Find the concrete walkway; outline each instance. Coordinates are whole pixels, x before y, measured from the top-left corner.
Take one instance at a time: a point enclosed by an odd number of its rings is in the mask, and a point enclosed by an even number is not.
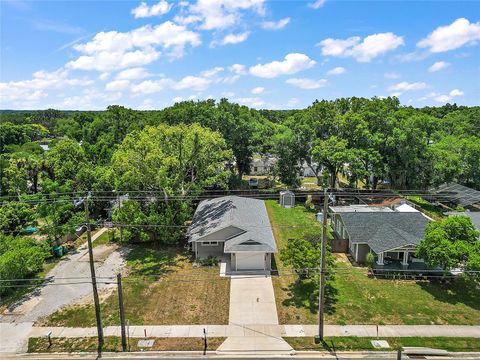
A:
[[[272,337],[312,337],[318,334],[318,327],[314,325],[164,325],[150,326],[129,326],[130,338],[144,338],[144,328],[148,337],[203,337],[203,329],[206,329],[208,337],[245,337],[249,338],[267,336]],[[446,325],[384,325],[378,327],[378,337],[471,337],[480,338],[480,326]],[[33,327],[27,332],[29,337],[37,337],[44,336],[51,331],[53,337],[96,337],[96,328]],[[330,337],[348,336],[365,337],[377,337],[376,325],[325,325],[325,336]],[[109,326],[104,328],[105,336],[120,336],[120,326]],[[2,330],[4,324],[0,324]]]

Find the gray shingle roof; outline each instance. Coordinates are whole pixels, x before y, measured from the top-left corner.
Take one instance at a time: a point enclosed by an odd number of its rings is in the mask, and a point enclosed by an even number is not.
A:
[[[354,243],[367,243],[375,253],[387,251],[407,245],[418,245],[423,238],[428,219],[423,214],[414,212],[345,212],[340,214],[350,239]]]
[[[436,194],[438,200],[450,201],[463,206],[469,206],[480,202],[480,191],[458,184],[454,183],[447,183],[442,185],[437,188],[431,191]]]
[[[189,242],[195,242],[222,229],[233,226],[243,230],[243,232],[233,238],[226,240],[224,250],[226,252],[249,251],[255,251],[276,252],[276,245],[269,219],[263,200],[233,196],[226,196],[217,198],[205,200],[199,203],[188,231]]]

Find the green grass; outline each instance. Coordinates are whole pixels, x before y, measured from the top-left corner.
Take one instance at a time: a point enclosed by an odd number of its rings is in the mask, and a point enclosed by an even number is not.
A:
[[[327,291],[330,300],[327,305],[326,322],[330,324],[451,324],[478,325],[480,321],[480,290],[462,280],[445,284],[433,281],[425,281],[378,279],[368,277],[366,269],[352,266],[344,256],[337,256],[336,266],[347,270],[339,270]],[[311,295],[314,291],[312,284],[300,284],[296,282],[297,277],[287,275],[273,278],[279,321],[283,324],[315,324],[318,320],[316,301],[311,302]],[[283,209],[274,201],[266,201],[267,209],[280,253],[289,238],[319,231],[321,226],[315,221],[315,215],[307,211],[300,205],[292,209]],[[276,253],[275,260],[280,273],[286,269]],[[295,228],[282,227],[291,224],[303,225]]]
[[[182,248],[164,248],[153,245],[134,245],[127,256],[127,269],[128,275],[123,278],[123,288],[125,316],[131,325],[156,324],[228,324],[229,294],[229,279],[219,277],[219,267],[194,267],[189,254]],[[58,326],[81,327],[95,326],[95,319],[94,308],[92,304],[86,304],[66,307],[39,321],[37,325],[44,326]],[[101,303],[102,317],[104,325],[119,325],[118,296],[116,290]],[[216,304],[211,304],[213,298]]]
[[[97,337],[75,338],[52,338],[52,344],[50,347],[47,337],[38,337],[36,338],[29,338],[28,345],[28,353],[44,353],[67,352],[96,352],[98,347],[97,341]],[[135,338],[131,338],[129,342],[129,351],[203,351],[204,345],[203,339],[199,338],[147,338],[155,341],[152,348],[138,348],[138,341],[144,339]],[[121,338],[110,336],[104,338],[104,345],[102,349],[103,352],[122,352]],[[215,350],[226,338],[208,338],[208,344],[207,351]]]
[[[442,214],[446,211],[442,208],[443,207],[437,206],[418,196],[406,196],[405,198],[415,204],[421,207],[427,215],[435,219],[436,220],[438,220],[444,217],[446,215]]]
[[[480,342],[478,338],[460,337],[451,338],[451,337],[405,337],[401,338],[379,338],[385,340],[389,343],[391,350],[397,350],[404,347],[426,347],[445,350],[453,352],[480,352]],[[372,346],[371,341],[378,338],[356,337],[326,337],[324,343],[316,344],[313,337],[299,337],[295,338],[284,338],[295,350],[316,350],[339,351],[358,351],[362,350],[373,351],[383,351],[386,349],[377,349]]]

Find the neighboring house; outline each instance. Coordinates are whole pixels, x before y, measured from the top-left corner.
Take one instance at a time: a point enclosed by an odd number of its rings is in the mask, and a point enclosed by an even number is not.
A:
[[[334,230],[335,242],[343,242],[348,251],[356,262],[361,263],[365,262],[367,254],[372,251],[375,256],[377,265],[383,266],[388,262],[398,262],[405,267],[412,262],[422,262],[422,260],[414,257],[416,247],[424,237],[425,229],[429,221],[423,214],[411,208],[402,207],[400,212],[387,207],[362,205],[352,205],[350,206],[334,206],[330,207],[332,226]]]
[[[268,156],[270,157],[263,157],[254,159],[251,164],[250,170],[250,174],[253,175],[257,175],[259,176],[272,174],[273,170],[274,167],[277,161],[277,157]]]
[[[458,184],[454,183],[447,183],[442,185],[437,188],[430,190],[434,197],[425,196],[426,199],[433,202],[438,202],[443,204],[452,208],[460,205],[465,208],[475,208],[480,209],[480,191]]]
[[[196,258],[206,258],[210,256],[230,258],[231,271],[252,270],[270,270],[272,254],[276,252],[276,245],[269,219],[264,202],[260,200],[235,196],[226,196],[217,198],[205,200],[199,203],[188,231],[189,242]]]
[[[478,231],[480,231],[480,212],[466,211],[464,212],[446,212],[445,215],[452,216],[466,216],[470,218],[473,224]]]
[[[300,166],[300,176],[307,177],[316,177],[316,175],[315,173],[309,165],[308,165],[304,160]],[[317,163],[313,163],[312,166],[315,170],[318,170],[319,165]]]

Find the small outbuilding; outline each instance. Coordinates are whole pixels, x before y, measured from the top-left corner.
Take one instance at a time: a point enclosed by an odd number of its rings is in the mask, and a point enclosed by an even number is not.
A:
[[[295,194],[289,190],[284,191],[280,192],[280,197],[279,202],[281,207],[287,208],[291,208],[295,207]]]

